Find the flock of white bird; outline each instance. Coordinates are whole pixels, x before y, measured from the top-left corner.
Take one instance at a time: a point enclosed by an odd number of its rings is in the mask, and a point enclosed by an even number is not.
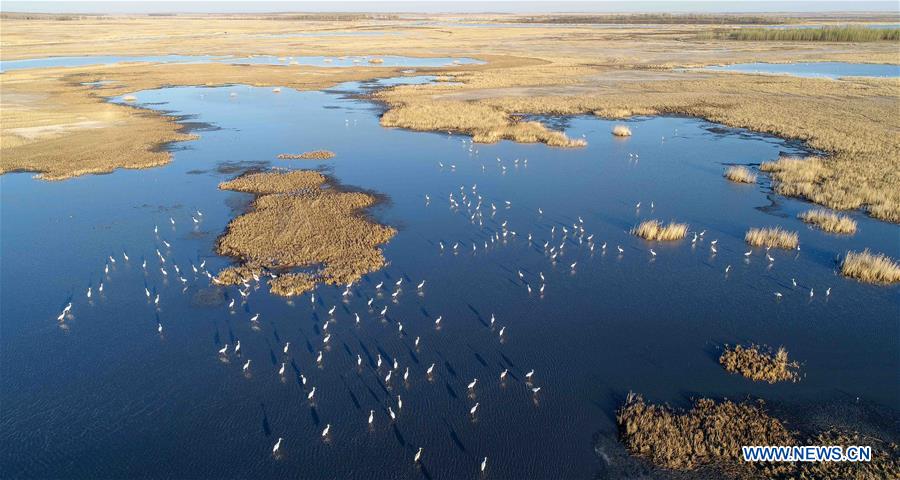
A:
[[[447,204],[452,212],[463,216],[487,236],[482,241],[454,242],[445,244],[443,240],[437,242],[441,254],[461,255],[470,249],[473,254],[519,241],[523,236],[529,247],[536,246],[549,260],[549,268],[554,268],[572,248],[593,255],[596,250],[605,256],[609,245],[587,231],[584,220],[580,215],[575,222],[564,224],[555,222],[547,229],[521,234],[512,228],[511,220],[503,215],[514,207],[511,200],[486,199],[479,191],[476,184],[446,193]],[[204,277],[212,284],[217,283],[213,274],[207,270],[205,261],[182,268],[171,259],[171,243],[160,237],[160,226],[154,226],[153,233],[156,246],[155,255],[140,260],[140,265],[148,280],[157,272],[162,283],[174,278],[183,285],[182,293],[188,292],[189,284]],[[363,286],[348,284],[340,296],[345,306],[349,306],[354,297],[368,298],[362,312],[353,312],[353,320],[357,325],[364,321],[364,316],[380,318],[387,327],[388,302],[400,303],[405,281],[402,277],[391,286],[382,281],[374,285],[374,291],[365,291]],[[357,354],[356,365],[360,372],[368,368],[388,390],[398,375],[405,382],[410,381],[410,367],[401,365],[395,356],[392,361],[383,358],[379,352],[373,366],[364,360],[362,354]],[[269,272],[257,275],[237,287],[238,296],[231,297],[226,309],[235,314],[238,299],[244,306],[252,292],[260,289],[264,277],[275,277],[276,273]],[[336,305],[329,308],[322,326],[322,344],[316,355],[315,365],[322,368],[333,336],[328,327],[336,322]],[[529,295],[535,292],[543,298],[547,287],[547,279],[543,271],[529,277],[519,268],[516,272],[519,281]],[[109,279],[110,266],[120,260],[110,254],[103,269],[103,277],[94,290],[94,285],[87,286],[85,294],[90,305],[94,296],[104,293],[104,281]],[[241,342],[237,340],[233,346],[226,344],[215,353],[221,360],[243,357]],[[402,398],[398,395],[383,407],[389,422],[394,422],[403,410]],[[280,377],[288,375],[287,366],[292,360],[290,342],[285,342],[281,349],[283,357],[274,374]],[[307,401],[314,402],[317,390],[304,374],[297,372]],[[533,368],[522,376],[531,395],[538,395],[542,388],[534,384],[535,372]],[[496,316],[491,314],[490,327],[502,343],[507,335],[507,326],[496,325]],[[691,233],[690,247],[696,249],[705,242],[706,230]],[[161,302],[160,295],[146,285],[144,291],[147,301],[158,308]],[[56,319],[62,324],[73,316],[73,304],[70,300]],[[273,455],[281,456],[287,447],[285,438],[279,436],[272,448]],[[374,425],[378,420],[376,409],[370,409],[367,416],[359,420],[361,425]],[[574,253],[564,262],[573,275],[578,267],[580,255]],[[260,313],[253,313],[248,319],[253,330],[260,330]],[[433,381],[437,371],[434,362],[423,372],[427,381]],[[484,383],[475,378],[466,386],[472,400],[477,387]],[[195,227],[203,221],[203,213],[197,210],[189,215]],[[332,431],[331,423],[327,423],[320,435],[325,439],[340,433]],[[253,367],[249,358],[240,362],[242,372],[249,375]],[[711,256],[718,255],[717,239],[707,243]],[[495,379],[505,385],[510,372],[505,368]],[[412,459],[414,463],[422,462],[425,451],[419,447]],[[399,335],[405,336],[404,325],[399,319],[393,319]],[[439,331],[445,318],[439,315],[433,322],[434,331]],[[418,293],[424,293],[427,281],[422,280],[413,286]],[[314,312],[318,307],[315,291],[308,295]],[[473,402],[468,415],[476,416],[481,403]],[[766,248],[765,255],[770,269],[776,260]],[[485,456],[480,464],[480,472],[486,472],[489,459]],[[513,167],[527,166],[528,160],[512,160]],[[455,165],[440,164],[442,171],[455,171]],[[508,166],[497,157],[498,166],[505,175]],[[620,244],[614,246],[620,259],[626,252]],[[753,248],[743,254],[745,263],[755,254]],[[415,336],[414,345],[418,351],[422,342],[422,336]],[[544,209],[536,208],[535,215],[541,220],[544,216]],[[122,252],[121,261],[127,264],[131,260],[126,252]],[[467,145],[470,152],[477,155],[477,150],[470,140]],[[425,193],[425,207],[431,206],[432,197]],[[174,232],[177,221],[171,217],[167,220]],[[163,323],[157,322],[157,332],[161,335],[164,330]],[[648,254],[654,258],[659,254],[651,247]],[[725,268],[726,277],[733,266],[729,264]],[[813,297],[815,291],[810,287],[808,296]],[[775,296],[780,299],[784,294],[775,291]],[[630,154],[629,159],[638,159],[636,154]],[[826,288],[825,295],[830,295],[832,289]],[[639,212],[641,201],[634,206]],[[792,279],[794,288],[798,287],[796,280]],[[656,205],[650,201],[650,210]]]

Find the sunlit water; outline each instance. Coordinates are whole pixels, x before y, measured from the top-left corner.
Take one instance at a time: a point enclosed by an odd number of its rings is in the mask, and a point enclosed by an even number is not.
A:
[[[389,67],[407,66],[412,67],[439,67],[457,64],[477,64],[482,62],[467,58],[431,57],[381,56],[380,55],[331,57],[325,56],[278,56],[261,55],[245,57],[201,55],[163,55],[161,56],[87,56],[51,57],[31,59],[0,61],[0,71],[7,71],[32,68],[65,67],[111,64],[130,62],[163,63],[213,63],[281,65],[294,66],[298,65],[324,67],[374,66]],[[381,63],[371,63],[370,59],[382,59]]]
[[[719,71],[729,71],[745,73],[777,74],[804,77],[836,78],[847,77],[900,77],[900,65],[835,62],[814,62],[802,63],[779,64],[773,63],[751,63],[704,67],[704,70]]]
[[[580,150],[511,143],[472,146],[466,136],[385,129],[378,124],[379,106],[344,95],[360,85],[347,84],[327,93],[236,86],[216,88],[179,87],[135,93],[139,104],[185,116],[201,138],[173,145],[174,161],[164,167],[44,182],[24,173],[0,176],[2,187],[2,334],[0,338],[2,477],[355,478],[476,478],[482,458],[489,457],[485,478],[579,478],[619,476],[632,465],[617,441],[614,413],[630,390],[653,400],[687,407],[690,397],[763,397],[778,409],[811,411],[828,401],[894,412],[898,401],[898,288],[862,285],[836,274],[837,260],[846,250],[868,248],[898,256],[898,228],[854,213],[860,228],[855,236],[839,237],[808,228],[795,217],[810,205],[773,195],[764,176],[754,185],[736,185],[721,178],[726,164],[753,164],[802,151],[802,146],[689,118],[640,118],[627,121],[635,135],[622,140],[609,135],[613,122],[587,117],[544,119],[590,145]],[[343,184],[384,193],[390,199],[371,214],[400,231],[383,250],[390,265],[353,285],[351,297],[342,302],[343,287],[319,287],[313,305],[308,294],[288,301],[255,287],[244,304],[235,288],[213,288],[190,265],[216,272],[232,263],[214,253],[216,238],[252,197],[218,189],[217,184],[249,169],[314,167],[321,164]],[[803,366],[803,380],[796,384],[762,385],[725,372],[716,362],[721,344],[742,342],[784,345]],[[799,231],[801,251],[772,251],[774,264],[758,248],[746,259],[743,235],[750,227],[775,225]],[[649,218],[686,221],[703,239],[652,245],[627,233],[634,224]],[[275,155],[323,148],[338,154],[327,162],[279,161]],[[471,222],[469,208],[450,209],[449,194],[462,203],[483,195],[484,225]],[[330,344],[323,346],[323,325],[336,304]],[[565,252],[554,264],[543,246],[546,241]],[[70,300],[73,314],[61,326],[55,318]],[[504,221],[515,236],[492,240]],[[395,357],[400,365],[386,385],[387,366]],[[168,277],[162,277],[156,248],[165,256]],[[284,437],[280,458],[271,454],[277,437]],[[420,446],[425,450],[419,466],[412,459]],[[580,217],[586,234],[572,236]],[[188,283],[182,284],[171,265],[177,264]],[[158,308],[145,294],[161,296]],[[401,278],[401,294],[390,298]],[[387,408],[400,413],[391,423]],[[216,354],[229,343],[227,358]],[[232,353],[239,339],[243,355]],[[474,393],[465,387],[478,377]],[[524,381],[534,368],[533,385]]]

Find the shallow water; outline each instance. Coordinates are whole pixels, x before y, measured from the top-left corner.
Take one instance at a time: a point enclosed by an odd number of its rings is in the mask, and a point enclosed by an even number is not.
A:
[[[729,71],[747,73],[780,74],[804,77],[837,78],[854,76],[861,77],[878,77],[885,78],[900,77],[900,65],[835,62],[816,62],[804,63],[777,64],[771,63],[752,63],[705,67],[704,70],[721,71]]]
[[[897,316],[900,288],[864,285],[836,275],[836,259],[847,250],[868,247],[898,257],[898,227],[857,215],[859,233],[843,238],[807,228],[795,216],[810,205],[773,195],[764,177],[755,185],[735,185],[721,178],[728,163],[751,164],[803,151],[800,145],[684,117],[639,118],[628,122],[635,135],[624,140],[609,135],[613,122],[590,117],[545,119],[590,144],[581,150],[509,143],[471,146],[467,137],[381,128],[376,105],[344,96],[359,86],[348,83],[325,93],[236,86],[216,88],[183,87],[137,92],[138,103],[183,115],[199,128],[200,139],[173,145],[175,160],[164,167],[42,183],[23,173],[2,176],[0,391],[3,477],[359,478],[474,478],[484,456],[489,457],[486,478],[578,478],[613,476],[629,462],[616,441],[614,413],[630,389],[652,400],[686,407],[689,396],[764,397],[774,404],[801,405],[858,401],[893,412],[900,401]],[[383,249],[390,265],[355,284],[351,298],[342,303],[342,287],[319,287],[314,306],[307,295],[290,300],[268,295],[263,285],[232,311],[226,306],[238,289],[211,289],[205,276],[192,274],[191,264],[216,272],[231,262],[214,254],[216,238],[251,199],[248,195],[216,189],[218,183],[250,168],[306,168],[323,165],[343,184],[383,192],[390,200],[372,212],[376,219],[397,226],[400,233]],[[719,345],[741,341],[783,345],[803,364],[804,380],[790,385],[755,384],[724,372],[716,363]],[[801,252],[775,252],[772,265],[758,249],[746,260],[743,233],[750,227],[774,225],[800,231]],[[653,245],[629,235],[628,228],[647,218],[677,219],[706,234],[694,247],[689,240]],[[449,209],[448,196],[472,198],[475,184],[485,203],[483,227],[472,223],[466,208]],[[277,160],[276,155],[322,148],[338,154],[326,162]],[[375,363],[378,354],[401,364],[388,386]],[[323,348],[323,324],[336,304],[330,348]],[[217,357],[217,349],[240,340],[243,356]],[[566,245],[563,257],[553,264],[541,244]],[[523,377],[532,368],[541,391],[533,396]],[[60,327],[55,316],[71,300],[73,316]],[[491,241],[505,220],[518,235]],[[397,394],[404,402],[396,423],[389,422],[387,406],[397,411]],[[167,257],[168,278],[161,275],[155,249]],[[580,240],[570,232],[581,216],[586,233]],[[278,436],[285,438],[280,459],[270,455]],[[161,297],[159,309],[144,296],[145,287]],[[397,303],[389,297],[397,280],[404,279]],[[425,447],[421,466],[411,461],[418,447]],[[184,287],[170,265],[187,272]],[[533,290],[530,295],[517,274],[520,269]],[[288,363],[284,380],[276,373],[282,361]],[[505,367],[511,372],[505,384],[497,379]],[[383,280],[390,288],[378,294],[374,286]],[[375,426],[367,426],[368,411],[375,410]],[[289,358],[280,353],[285,341],[291,342]],[[314,363],[318,350],[325,350],[323,365]],[[474,419],[467,412],[476,402],[481,404]],[[465,386],[478,377],[474,395]],[[258,330],[248,319],[259,312]],[[436,363],[432,381],[424,372]],[[594,451],[600,445],[610,464]],[[314,403],[305,399],[315,385]],[[388,305],[384,321],[376,312]],[[251,358],[249,374],[240,369]]]
[[[373,66],[390,67],[406,66],[413,67],[439,67],[457,64],[478,64],[483,62],[468,58],[430,57],[378,56],[380,55],[335,57],[317,56],[289,56],[281,57],[264,55],[245,57],[198,55],[163,55],[161,56],[87,56],[53,57],[31,59],[0,61],[0,72],[30,68],[71,67],[91,65],[113,64],[131,62],[164,63],[220,63],[239,64],[296,65],[327,67]],[[369,63],[369,59],[382,58],[382,63]]]

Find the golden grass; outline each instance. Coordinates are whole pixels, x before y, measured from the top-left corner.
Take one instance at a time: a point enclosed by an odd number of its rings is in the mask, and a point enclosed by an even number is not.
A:
[[[757,28],[744,28],[716,33],[714,38],[722,38],[730,40],[753,41],[821,42],[863,42],[886,41],[900,41],[900,29],[891,29],[871,28],[852,26],[843,26],[841,27],[805,28],[785,29]]]
[[[333,152],[326,150],[316,150],[297,154],[280,154],[276,157],[279,159],[329,159],[335,157],[335,155]]]
[[[623,443],[631,453],[647,459],[657,466],[674,470],[689,471],[708,466],[716,468],[726,477],[744,478],[801,479],[826,479],[830,480],[900,478],[900,446],[874,437],[832,429],[814,434],[805,439],[800,439],[779,420],[771,416],[765,411],[763,402],[752,403],[719,402],[706,398],[697,400],[689,411],[676,410],[667,406],[646,403],[640,395],[629,393],[625,403],[617,412],[617,421]],[[744,462],[741,456],[741,447],[752,445],[844,445],[872,445],[872,462],[804,462],[788,463],[766,462]]]
[[[317,278],[312,275],[301,273],[292,273],[288,274],[283,274],[269,281],[270,291],[274,294],[282,296],[293,296],[300,295],[315,288]]]
[[[631,233],[647,240],[656,241],[669,241],[682,239],[686,236],[688,229],[688,224],[671,222],[667,225],[663,225],[661,221],[657,220],[647,220],[632,229]]]
[[[747,183],[751,184],[756,182],[757,176],[749,169],[743,166],[731,166],[726,169],[724,176],[730,181],[738,183]]]
[[[745,235],[745,241],[752,246],[757,247],[763,246],[768,247],[786,249],[792,249],[796,248],[799,242],[797,232],[792,232],[784,230],[778,227],[772,228],[751,228]]]
[[[271,172],[248,174],[220,185],[221,189],[240,191],[257,195],[252,211],[235,218],[217,244],[217,253],[240,258],[244,264],[257,265],[274,270],[304,267],[315,267],[320,269],[312,276],[293,274],[283,280],[275,279],[272,292],[279,294],[307,291],[310,282],[323,282],[331,284],[345,284],[357,280],[363,275],[383,267],[385,261],[378,246],[390,240],[396,232],[393,228],[377,224],[364,217],[362,211],[376,202],[375,196],[359,192],[344,192],[328,186],[326,177],[315,171],[292,171],[284,173]]]
[[[370,58],[368,61],[369,63],[374,64],[379,64],[384,63],[384,60],[381,58]]]
[[[805,222],[830,233],[849,234],[855,233],[857,228],[857,222],[848,216],[838,214],[822,209],[813,209],[802,213],[798,217]]]
[[[584,139],[570,139],[564,133],[550,130],[539,122],[516,120],[503,111],[479,104],[435,101],[427,101],[410,104],[397,103],[381,117],[381,125],[388,127],[399,127],[423,131],[455,131],[472,135],[473,141],[481,143],[494,143],[504,139],[525,143],[534,143],[541,142],[551,146],[564,147],[579,147],[587,145]]]
[[[862,252],[858,252],[848,251],[841,265],[841,273],[845,276],[870,283],[883,284],[888,284],[900,282],[900,265],[894,260],[883,254],[873,254],[867,249]]]
[[[229,267],[222,270],[215,277],[216,283],[224,285],[238,285],[253,280],[253,275],[258,275],[262,274],[263,270],[259,264],[249,263],[244,263],[246,264]]]
[[[745,347],[738,345],[734,347],[726,346],[718,361],[728,372],[738,373],[754,381],[764,381],[771,384],[782,381],[798,381],[798,377],[799,363],[789,361],[787,352],[782,346],[773,354],[770,349],[756,345]]]
[[[617,125],[612,128],[612,133],[614,136],[623,137],[632,136],[632,131],[628,126],[624,125]]]
[[[794,445],[795,438],[780,421],[768,415],[761,404],[757,405],[727,401],[718,403],[710,399],[697,400],[690,411],[678,411],[669,407],[645,403],[640,395],[629,393],[626,403],[616,414],[623,442],[631,453],[648,459],[655,465],[669,469],[692,470],[703,465],[738,464],[742,445]]]

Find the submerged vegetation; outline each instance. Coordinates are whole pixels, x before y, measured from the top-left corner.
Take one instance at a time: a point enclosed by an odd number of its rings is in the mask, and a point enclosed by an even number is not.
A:
[[[298,295],[311,288],[319,281],[331,284],[346,284],[358,279],[363,275],[380,268],[386,263],[378,246],[388,241],[396,232],[393,228],[377,224],[364,217],[362,210],[373,205],[377,198],[366,193],[340,191],[327,184],[328,179],[316,171],[300,171],[251,173],[219,185],[221,189],[257,194],[251,211],[234,219],[217,244],[218,253],[239,258],[247,265],[260,266],[268,270],[281,270],[302,267],[320,269],[313,274],[288,274],[277,277],[271,284],[273,294]]]
[[[857,222],[848,216],[838,214],[822,209],[814,209],[801,213],[798,217],[803,221],[827,232],[843,234],[852,234],[856,232],[857,226]]]
[[[335,155],[333,152],[326,150],[316,150],[297,154],[280,154],[276,157],[279,159],[329,159],[335,157]]]
[[[793,232],[784,230],[778,227],[772,228],[751,228],[745,235],[745,241],[752,246],[757,247],[765,247],[787,249],[789,250],[797,247],[799,243],[797,232]]]
[[[797,381],[799,365],[797,362],[789,362],[788,353],[782,346],[773,354],[770,349],[756,345],[745,347],[738,345],[734,347],[726,346],[718,361],[728,372],[738,373],[754,381],[764,381],[770,383],[774,383],[782,381]]]
[[[632,234],[647,240],[660,241],[669,241],[682,239],[686,236],[688,229],[688,224],[671,222],[667,225],[663,225],[661,221],[657,220],[647,220],[632,229]]]
[[[841,265],[841,272],[844,276],[857,279],[869,283],[893,283],[900,282],[900,265],[894,260],[883,254],[873,254],[867,249],[862,252],[858,252],[848,251]]]
[[[857,42],[896,41],[900,40],[900,29],[891,29],[869,28],[858,26],[843,26],[839,27],[799,28],[774,29],[770,28],[743,28],[725,31],[705,32],[698,36],[702,39],[720,39],[746,41],[786,41],[809,42]]]
[[[738,183],[755,183],[757,176],[749,169],[743,166],[731,166],[726,169],[724,176],[730,181]]]

